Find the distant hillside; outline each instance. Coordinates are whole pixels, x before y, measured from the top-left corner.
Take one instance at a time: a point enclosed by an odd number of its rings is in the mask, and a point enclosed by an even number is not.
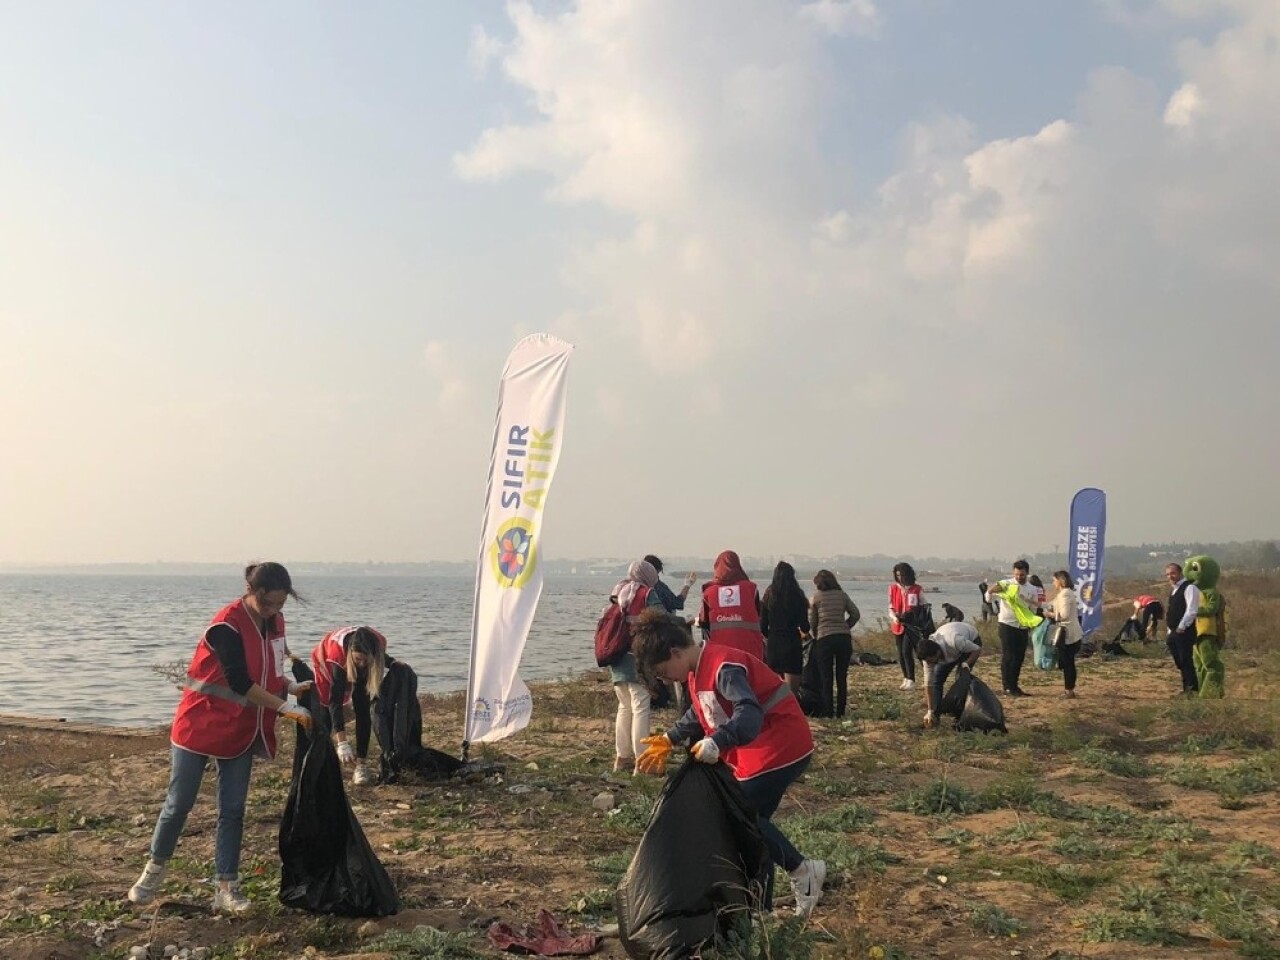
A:
[[[743,566],[758,581],[767,580],[778,559],[787,559],[803,577],[821,568],[832,569],[839,577],[887,579],[894,564],[904,560],[911,563],[920,575],[938,579],[975,577],[1006,572],[1015,558],[948,558],[932,556],[846,555],[825,557],[791,554],[781,556],[744,556]],[[1160,543],[1135,546],[1107,545],[1103,571],[1111,576],[1159,577],[1166,563],[1200,553],[1212,555],[1225,569],[1258,572],[1280,569],[1280,547],[1274,539],[1222,543]],[[0,574],[227,576],[238,577],[243,567],[235,563],[177,562],[157,561],[150,563],[85,564],[28,564],[0,563]],[[387,562],[326,562],[285,560],[292,573],[300,577],[335,576],[474,576],[474,561]],[[600,557],[575,559],[545,558],[541,561],[547,575],[623,575],[632,558]],[[663,556],[668,578],[675,578],[692,569],[709,578],[713,557]],[[1049,551],[1026,556],[1034,571],[1050,571],[1067,566],[1066,554]]]

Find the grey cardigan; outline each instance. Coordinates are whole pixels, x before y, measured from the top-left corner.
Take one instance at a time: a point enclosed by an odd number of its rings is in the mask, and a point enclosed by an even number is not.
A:
[[[815,639],[836,635],[851,635],[851,627],[859,621],[861,612],[843,589],[819,590],[813,596],[810,603],[809,620],[812,634]],[[849,618],[847,624],[845,617],[846,612]]]

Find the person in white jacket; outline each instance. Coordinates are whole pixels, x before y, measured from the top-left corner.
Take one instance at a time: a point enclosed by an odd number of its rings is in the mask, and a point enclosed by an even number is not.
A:
[[[1079,600],[1070,574],[1063,569],[1053,574],[1057,591],[1050,606],[1045,612],[1055,624],[1054,645],[1057,655],[1058,665],[1063,674],[1064,688],[1063,697],[1073,699],[1077,697],[1075,690],[1077,679],[1076,656],[1080,649],[1082,633],[1079,617]]]

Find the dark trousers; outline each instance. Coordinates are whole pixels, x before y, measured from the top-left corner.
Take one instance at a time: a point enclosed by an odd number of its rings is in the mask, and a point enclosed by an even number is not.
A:
[[[929,669],[931,697],[932,705],[931,714],[936,721],[939,714],[939,710],[944,694],[944,686],[948,677],[959,665],[967,659],[967,654],[958,660],[934,663]]]
[[[363,680],[359,680],[357,685],[352,691],[352,702],[355,724],[355,749],[357,757],[363,759],[367,758],[372,731],[371,702]],[[331,736],[336,726],[332,717],[332,712],[345,710],[343,706],[312,708],[314,736]],[[313,703],[316,698],[311,694]]]
[[[1029,641],[1029,633],[1028,629],[998,623],[998,635],[1001,645],[1001,673],[1002,687],[1006,692],[1020,690],[1019,681]]]
[[[739,782],[744,793],[755,807],[758,815],[758,822],[772,861],[789,872],[800,866],[803,857],[780,830],[773,824],[771,818],[776,811],[786,790],[807,768],[811,759],[811,755],[785,767]]]
[[[915,680],[915,662],[914,649],[909,634],[905,632],[894,636],[897,649],[900,668],[905,679]]]
[[[801,865],[803,858],[789,840],[773,823],[771,818],[776,811],[786,790],[807,768],[811,759],[811,755],[783,768],[746,780],[738,781],[743,792],[756,809],[758,825],[763,836],[771,861],[789,873]],[[764,896],[764,906],[767,910],[772,904],[774,870],[768,869]]]
[[[1194,666],[1193,652],[1196,639],[1194,624],[1190,629],[1180,632],[1171,632],[1168,637],[1167,644],[1175,664],[1178,668],[1181,675],[1183,692],[1198,692],[1199,685]]]
[[[843,717],[846,711],[847,699],[847,673],[852,657],[852,638],[847,633],[817,638],[812,655],[817,658],[820,683],[821,711],[818,716],[829,717],[834,716]],[[833,686],[835,691],[834,703],[832,694]]]
[[[1058,646],[1056,649],[1059,667],[1063,674],[1064,686],[1067,691],[1074,691],[1076,684],[1077,678],[1076,657],[1082,643],[1078,642],[1073,644]]]

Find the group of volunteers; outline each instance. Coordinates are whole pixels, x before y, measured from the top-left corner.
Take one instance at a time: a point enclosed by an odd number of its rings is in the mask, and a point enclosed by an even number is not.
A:
[[[699,614],[690,622],[678,615],[697,576],[690,572],[678,597],[662,594],[661,561],[651,555],[632,564],[609,598],[625,608],[632,635],[632,649],[611,670],[619,705],[615,726],[615,771],[662,775],[673,748],[683,744],[694,762],[725,763],[755,808],[771,859],[790,874],[798,915],[807,916],[821,899],[826,870],[824,861],[804,857],[771,820],[786,790],[809,766],[815,743],[799,700],[801,673],[819,676],[819,716],[843,717],[847,707],[847,672],[854,653],[852,631],[861,613],[830,570],[820,570],[813,578],[815,592],[806,598],[791,563],[779,562],[763,597],[732,550],[717,556],[711,580],[702,586]],[[895,564],[888,611],[906,691],[915,688],[915,659],[923,661],[926,674],[926,726],[936,725],[945,681],[955,669],[971,670],[981,654],[981,637],[960,611],[948,605],[948,621],[935,628],[910,563]],[[1013,696],[1026,696],[1018,683],[1031,629],[1043,621],[1052,623],[1067,697],[1075,697],[1075,654],[1081,641],[1078,600],[1070,574],[1058,570],[1052,600],[1020,559],[1009,578],[989,587],[985,601],[999,609],[1003,690]],[[664,733],[649,736],[649,696],[654,682],[685,683],[690,706],[683,716]],[[804,651],[808,648],[812,669],[806,670]]]
[[[273,759],[277,746],[275,724],[277,713],[313,734],[333,737],[339,761],[353,768],[354,784],[373,783],[375,776],[367,761],[372,724],[371,708],[385,672],[398,666],[386,652],[386,638],[371,626],[345,627],[329,632],[312,651],[310,667],[314,680],[295,681],[286,676],[284,664],[290,657],[282,611],[287,599],[298,597],[287,569],[277,562],[263,562],[245,568],[245,594],[216,613],[196,645],[171,729],[171,773],[166,797],[153,832],[149,859],[138,881],[128,890],[129,901],[144,906],[156,898],[210,759],[217,766],[217,809],[213,911],[239,915],[251,908],[238,883],[245,808],[253,759]],[[353,751],[345,730],[345,706],[354,707],[356,743]],[[320,707],[315,714],[295,701],[309,694]]]
[[[853,630],[862,614],[830,570],[817,571],[810,597],[800,588],[793,565],[779,561],[763,596],[731,549],[715,558],[712,578],[700,590],[696,617],[681,616],[697,575],[689,573],[677,593],[662,581],[663,562],[653,554],[631,564],[608,600],[621,606],[631,635],[631,648],[609,667],[616,700],[614,772],[661,775],[675,746],[687,746],[693,762],[725,765],[755,808],[771,861],[789,873],[798,915],[807,916],[822,897],[826,865],[801,854],[771,820],[789,786],[807,769],[815,746],[806,715],[842,718],[848,706],[847,673],[854,654]],[[292,720],[314,736],[332,737],[339,761],[351,767],[357,786],[378,779],[367,761],[372,725],[371,706],[388,671],[409,669],[388,655],[386,636],[368,625],[331,630],[312,650],[310,668],[284,673],[289,659],[282,608],[296,593],[286,567],[267,561],[246,567],[244,594],[214,615],[197,644],[172,725],[170,781],[150,844],[150,858],[127,898],[140,906],[155,900],[210,759],[218,766],[214,912],[239,915],[251,907],[238,885],[244,814],[253,759],[276,754],[276,715]],[[1050,629],[1054,659],[1062,673],[1065,698],[1075,698],[1077,654],[1081,647],[1080,604],[1070,573],[1058,570],[1051,597],[1024,560],[1016,561],[1008,578],[983,587],[983,605],[995,610],[1001,651],[1000,684],[1006,697],[1025,697],[1020,677],[1033,632]],[[946,604],[947,620],[936,627],[910,563],[895,564],[887,608],[905,691],[915,689],[915,660],[925,665],[925,727],[937,725],[945,681],[956,671],[972,670],[982,654],[982,638],[958,609]],[[1166,569],[1172,591],[1166,609],[1152,596],[1135,600],[1133,631],[1145,637],[1167,615],[1170,650],[1188,692],[1221,696],[1222,668],[1215,651],[1225,635],[1216,566],[1210,558],[1192,558],[1188,565],[1194,584],[1176,563]],[[651,736],[651,699],[658,684],[670,684],[685,696],[686,712],[666,732]],[[354,712],[355,747],[346,734],[346,707]],[[810,682],[819,688],[801,709]],[[318,705],[314,715],[298,699]]]

